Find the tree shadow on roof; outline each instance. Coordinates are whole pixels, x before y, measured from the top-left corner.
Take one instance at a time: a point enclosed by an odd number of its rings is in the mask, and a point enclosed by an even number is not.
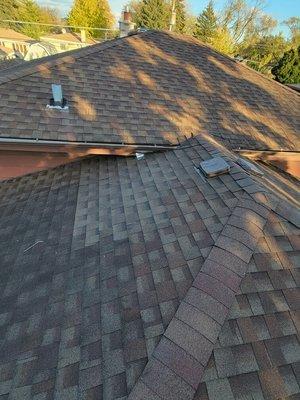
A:
[[[161,32],[149,32],[104,44],[105,48],[100,45],[65,55],[64,62],[57,57],[53,58],[53,64],[39,64],[38,71],[23,77],[18,83],[12,81],[1,86],[8,102],[3,109],[7,115],[14,106],[15,120],[20,131],[19,136],[66,140],[121,143],[177,144],[194,134],[203,134],[221,141],[231,148],[249,148],[294,149],[297,145],[297,130],[299,126],[299,95],[220,54],[192,38]],[[51,96],[51,83],[61,83],[70,107],[69,113],[46,111],[45,107]],[[5,131],[5,137],[10,133],[10,124]],[[16,137],[16,128],[11,135]]]

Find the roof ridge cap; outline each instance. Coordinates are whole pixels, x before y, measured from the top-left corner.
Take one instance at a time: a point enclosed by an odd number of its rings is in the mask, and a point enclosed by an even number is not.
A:
[[[243,250],[244,244],[236,240],[234,236],[230,237],[221,233],[230,225],[230,217],[224,225],[220,234],[189,289],[179,305],[177,310],[153,352],[140,376],[128,396],[128,400],[140,400],[145,393],[151,393],[157,399],[160,395],[155,377],[157,376],[157,368],[165,368],[165,372],[160,380],[168,380],[171,374],[174,385],[173,400],[181,400],[179,392],[175,386],[185,384],[188,391],[186,399],[192,400],[195,394],[220,333],[242,281],[247,271],[254,252],[254,245],[252,250],[248,249],[247,254]],[[219,333],[214,335],[214,339],[208,339],[193,323],[193,318],[183,320],[181,316],[185,313],[184,307],[195,307],[199,312],[203,312],[210,318],[216,322],[216,329]],[[188,353],[177,340],[180,334],[177,324],[188,332],[192,332],[196,338],[198,352],[202,354],[199,361],[199,354],[193,353],[193,349]],[[222,282],[222,277],[216,278],[212,272],[214,265],[218,263],[235,275],[235,281],[238,282],[236,291],[225,282]],[[176,353],[176,348],[181,348],[182,352],[186,354],[186,358],[189,362],[188,369],[194,379],[193,383],[188,382],[185,369],[175,369],[172,360],[177,358],[171,354]],[[245,227],[247,227],[248,218],[247,214],[248,210],[252,214],[256,210],[250,205],[248,196],[241,198],[232,210],[231,216],[237,208],[243,207],[246,211],[239,217]],[[257,214],[261,223],[260,229],[262,233],[271,211],[264,207],[265,211],[264,216]],[[187,297],[191,295],[191,291],[197,291],[198,309],[197,304],[191,304]],[[211,298],[209,305],[204,312],[202,308],[201,295]],[[165,351],[163,343],[166,340],[171,343],[171,348]],[[216,260],[216,255],[222,251],[222,263]],[[229,243],[224,245],[221,240],[225,238]],[[254,237],[255,245],[260,237]],[[221,314],[216,304],[223,309]],[[230,241],[235,245],[231,250]],[[253,200],[260,206],[260,202]]]
[[[33,60],[26,63],[20,70],[16,71],[12,69],[2,76],[0,75],[0,85],[16,80],[23,77],[31,75],[42,70],[46,68],[51,68],[69,61],[71,57],[76,60],[97,52],[101,52],[109,48],[118,46],[122,43],[130,38],[135,35],[133,35],[120,38],[118,38],[99,43],[79,49],[72,50],[67,52],[54,54],[41,59]],[[139,37],[141,35],[145,36],[154,31],[148,31],[139,33]]]

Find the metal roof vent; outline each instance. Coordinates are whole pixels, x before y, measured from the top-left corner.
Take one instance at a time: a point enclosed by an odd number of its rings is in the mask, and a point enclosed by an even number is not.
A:
[[[223,158],[219,157],[215,157],[208,160],[204,161],[200,163],[199,168],[205,175],[207,177],[214,177],[222,174],[227,173],[231,170],[229,165]]]
[[[137,152],[135,154],[136,158],[138,161],[143,159],[145,155],[143,154],[145,153],[141,153]]]
[[[67,104],[67,102],[65,98],[63,98],[62,91],[62,86],[58,84],[52,84],[52,93],[53,97],[50,100],[50,104],[47,105],[47,108],[54,109],[62,110],[63,111],[67,111],[69,108]]]
[[[237,160],[237,162],[246,172],[251,173],[255,175],[262,176],[264,175],[262,171],[254,164],[249,161],[244,159],[240,157]]]

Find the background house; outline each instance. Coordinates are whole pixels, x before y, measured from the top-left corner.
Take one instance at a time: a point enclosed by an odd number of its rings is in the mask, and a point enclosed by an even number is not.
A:
[[[0,26],[0,45],[8,49],[12,50],[16,53],[18,53],[24,57],[31,43],[35,40],[21,33],[17,32],[12,29],[8,28],[1,28]]]
[[[3,47],[5,46],[0,45],[0,60],[8,60],[16,58],[18,53],[15,52],[15,50],[9,48]]]
[[[68,32],[66,29],[62,29],[61,33],[48,34],[41,37],[41,40],[50,44],[55,47],[57,52],[61,52],[65,51],[72,50],[88,46],[97,43],[94,39],[87,37],[85,30],[81,30],[80,34],[72,32]]]
[[[26,54],[24,58],[25,61],[28,61],[36,59],[55,54],[57,53],[57,49],[56,48],[53,44],[45,42],[35,42],[30,45]]]

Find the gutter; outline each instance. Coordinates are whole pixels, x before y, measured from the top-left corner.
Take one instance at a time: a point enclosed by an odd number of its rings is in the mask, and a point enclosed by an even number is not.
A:
[[[4,137],[0,137],[0,149],[10,147],[16,148],[20,146],[32,151],[43,151],[44,147],[47,151],[60,152],[64,152],[68,153],[70,150],[81,151],[85,152],[89,150],[89,154],[93,154],[93,148],[97,155],[97,149],[118,150],[139,151],[149,152],[154,151],[173,150],[179,148],[179,145],[165,144],[167,145],[149,144],[145,143],[137,144],[124,143],[94,142],[53,140],[16,138]]]

